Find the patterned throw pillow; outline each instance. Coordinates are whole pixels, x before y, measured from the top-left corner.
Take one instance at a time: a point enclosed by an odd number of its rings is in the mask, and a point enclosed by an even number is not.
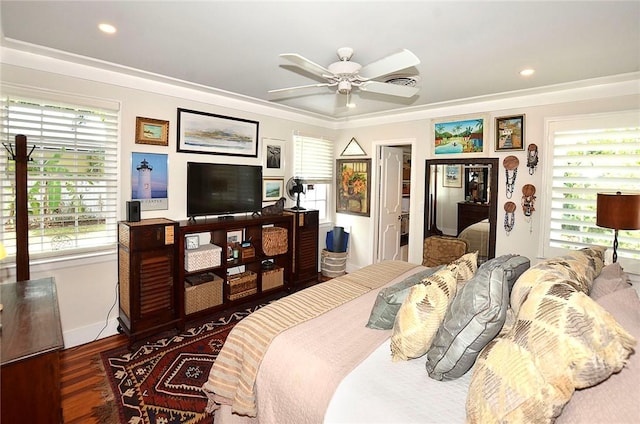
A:
[[[400,307],[410,292],[411,287],[419,283],[425,278],[430,276],[445,266],[440,267],[428,268],[410,276],[398,283],[388,287],[386,287],[379,291],[372,309],[369,320],[366,326],[373,329],[385,330],[389,330],[393,328],[394,321]]]
[[[457,287],[456,274],[449,268],[444,268],[411,288],[410,292],[400,308],[395,320],[391,340],[391,354],[394,361],[416,358],[425,354],[429,348],[432,340],[443,320],[450,301],[456,293]]]
[[[477,262],[478,256],[478,251],[466,254],[448,264],[447,267],[452,270],[457,270],[457,280],[458,284],[464,283],[472,278],[475,274],[478,268]]]
[[[637,341],[605,310],[586,294],[567,282],[565,276],[553,281],[543,281],[531,289],[521,307],[515,323],[509,332],[494,339],[480,352],[474,369],[467,399],[467,421],[471,423],[504,422],[553,422],[576,389],[595,385],[621,370]]]
[[[437,380],[451,380],[461,377],[472,367],[480,350],[499,333],[505,321],[509,302],[509,290],[517,279],[530,265],[529,259],[523,256],[504,255],[486,262],[481,265],[473,278],[459,288],[445,316],[444,322],[438,331],[427,354],[426,368],[430,377]]]
[[[512,290],[510,301],[510,305],[513,311],[517,315],[521,305],[527,297],[530,290],[537,285],[547,281],[564,282],[572,286],[582,293],[589,294],[594,280],[600,273],[604,265],[604,257],[605,247],[595,246],[574,251],[566,255],[541,261],[527,270],[517,281]]]

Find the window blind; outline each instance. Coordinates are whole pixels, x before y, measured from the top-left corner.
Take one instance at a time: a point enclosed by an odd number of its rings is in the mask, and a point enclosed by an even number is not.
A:
[[[24,134],[27,138],[28,151],[34,146],[28,166],[27,191],[28,204],[29,252],[34,257],[58,256],[115,247],[116,241],[117,219],[117,187],[118,175],[117,156],[118,134],[118,108],[76,105],[50,100],[50,92],[41,99],[4,94],[1,100],[2,114],[0,128],[4,144],[13,144],[17,134]],[[8,255],[16,255],[15,215],[15,163],[5,148],[0,160],[3,171],[0,205],[2,212],[2,233],[0,241],[5,245]]]
[[[596,226],[596,205],[598,192],[627,192],[640,190],[640,128],[637,111],[634,117],[629,120],[625,114],[615,116],[587,117],[579,119],[552,122],[548,125],[552,149],[551,166],[548,241],[545,253],[547,257],[557,253],[552,248],[579,248],[592,245],[612,246],[613,230]],[[628,231],[620,230],[618,237],[619,242],[618,257],[640,261],[640,231]]]
[[[306,136],[294,135],[294,176],[302,178],[306,183],[333,183],[333,161],[334,154],[333,149],[334,145],[332,141],[322,138],[315,138]]]

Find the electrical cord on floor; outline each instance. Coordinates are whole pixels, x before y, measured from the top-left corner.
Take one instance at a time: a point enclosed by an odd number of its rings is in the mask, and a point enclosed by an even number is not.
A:
[[[108,312],[106,317],[105,324],[99,332],[96,337],[93,341],[99,340],[98,339],[103,331],[107,328],[109,320],[110,313],[111,313],[117,302],[118,296],[118,292],[119,282],[117,282],[115,286],[116,290],[116,292],[114,302],[110,308]]]

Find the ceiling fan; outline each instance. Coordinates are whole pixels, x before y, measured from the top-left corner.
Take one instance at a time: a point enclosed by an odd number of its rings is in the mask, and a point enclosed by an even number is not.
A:
[[[374,81],[374,79],[397,72],[410,67],[418,65],[420,61],[418,57],[406,48],[364,66],[350,60],[354,51],[349,46],[337,49],[337,55],[340,61],[331,64],[325,68],[298,54],[293,53],[281,54],[281,58],[304,70],[327,80],[328,82],[272,90],[268,93],[280,93],[319,87],[337,87],[337,93],[349,95],[354,88],[367,92],[403,97],[412,97],[418,93],[419,87],[405,85],[401,85],[391,82]]]

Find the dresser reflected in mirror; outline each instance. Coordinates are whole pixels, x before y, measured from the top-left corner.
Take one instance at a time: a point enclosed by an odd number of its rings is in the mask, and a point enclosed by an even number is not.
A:
[[[426,160],[425,195],[425,213],[424,238],[434,235],[443,235],[465,239],[469,246],[469,252],[479,251],[479,264],[495,257],[495,246],[497,223],[498,159],[489,158],[456,159],[436,159]]]

